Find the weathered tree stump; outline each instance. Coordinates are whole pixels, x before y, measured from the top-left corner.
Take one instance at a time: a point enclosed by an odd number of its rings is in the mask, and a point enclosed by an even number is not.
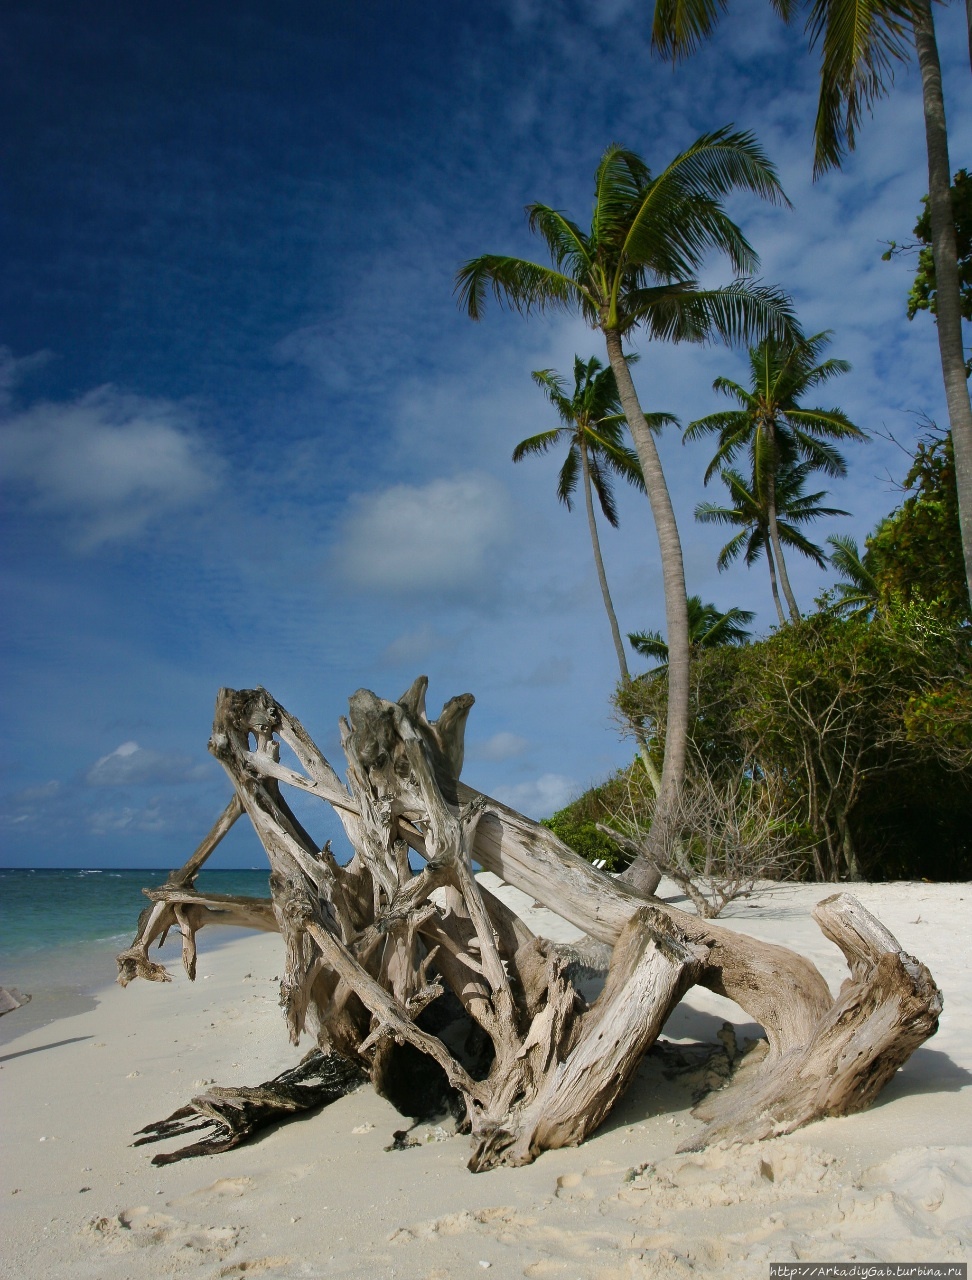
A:
[[[692,1146],[723,1138],[753,1139],[868,1106],[887,1079],[936,1028],[942,997],[930,976],[856,900],[842,894],[819,903],[814,916],[847,957],[852,973],[835,1001],[814,964],[789,950],[750,938],[637,893],[572,853],[548,830],[459,782],[471,694],[451,699],[434,722],[425,713],[426,678],[420,677],[397,703],[359,689],[340,728],[349,776],[346,787],[298,721],[262,689],[219,692],[210,749],[229,774],[234,797],[188,862],[148,895],[133,944],[118,957],[119,981],[169,979],[148,948],[174,927],[182,934],[185,971],[194,979],[198,929],[219,923],[280,932],[286,949],[280,1001],[293,1042],[309,1032],[329,1061],[359,1064],[377,1090],[406,1110],[424,1076],[457,1098],[472,1145],[471,1170],[528,1163],[545,1149],[580,1143],[603,1121],[684,992],[697,982],[733,1000],[766,1030],[766,1049],[750,1055],[735,1079],[696,1110],[708,1124]],[[570,978],[570,949],[533,935],[523,921],[473,877],[474,862],[520,888],[612,950],[604,991],[590,1006]],[[243,1117],[237,1129],[293,1108],[295,1094],[285,1075],[254,1090],[214,1090],[146,1131],[147,1141],[188,1131],[197,1121],[216,1125],[214,1137],[195,1146],[215,1151],[242,1139],[225,1117]],[[234,822],[246,813],[270,858],[270,899],[199,893],[194,886],[199,869]],[[286,802],[282,783],[316,796],[334,808],[355,851],[346,867],[315,844]],[[478,1032],[478,1051],[461,1053],[445,1030],[459,1016]],[[295,753],[298,769],[280,763],[280,743]],[[425,864],[412,871],[410,850]]]

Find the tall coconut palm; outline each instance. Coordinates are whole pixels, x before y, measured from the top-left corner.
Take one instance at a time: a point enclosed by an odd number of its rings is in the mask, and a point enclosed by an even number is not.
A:
[[[957,239],[950,194],[951,172],[941,69],[935,31],[932,0],[807,0],[807,30],[811,48],[820,47],[820,88],[815,128],[814,176],[839,165],[854,147],[861,121],[875,99],[889,92],[896,63],[907,61],[914,46],[921,77],[928,171],[928,205],[937,292],[937,327],[940,357],[956,463],[956,479],[967,590],[972,604],[972,414],[962,338],[962,307]],[[655,0],[651,43],[659,52],[674,59],[690,54],[709,36],[728,5],[728,0]],[[796,0],[770,0],[775,10],[787,22],[801,9]],[[965,0],[970,22],[970,49],[972,53],[972,2]]]
[[[768,504],[758,470],[749,483],[737,470],[724,467],[719,474],[729,491],[731,506],[703,502],[696,507],[695,516],[700,523],[719,523],[740,529],[721,550],[716,564],[722,572],[742,554],[747,566],[755,564],[765,550],[774,602],[781,627],[787,624],[777,585],[777,566],[769,530]],[[815,469],[811,463],[803,462],[784,467],[777,473],[775,490],[778,537],[781,543],[800,552],[822,568],[827,560],[822,548],[809,541],[797,526],[822,517],[848,515],[847,511],[821,506],[819,501],[826,496],[825,490],[807,495],[804,490],[807,477]]]
[[[629,429],[640,461],[658,535],[662,563],[670,660],[670,691],[661,795],[656,812],[657,839],[663,839],[668,810],[684,776],[689,710],[689,636],[683,561],[677,524],[653,435],[646,421],[623,352],[623,342],[639,328],[654,340],[704,342],[715,335],[731,342],[771,332],[791,333],[797,329],[788,300],[779,291],[739,278],[723,288],[701,288],[694,277],[711,249],[725,253],[736,273],[753,271],[759,263],[755,252],[721,203],[732,190],[747,190],[773,202],[786,202],[775,170],[752,135],[725,129],[701,137],[654,178],[641,157],[614,144],[605,151],[596,173],[593,218],[588,233],[558,210],[542,204],[528,205],[529,225],[544,239],[552,261],[549,267],[516,257],[488,254],[467,262],[456,275],[459,300],[473,320],[481,318],[489,293],[524,314],[549,309],[578,310],[589,324],[602,332]],[[633,883],[641,883],[641,868],[632,871]]]
[[[801,617],[788,577],[777,522],[776,471],[800,459],[834,477],[846,474],[846,463],[831,441],[851,439],[867,439],[840,409],[806,408],[798,402],[803,395],[851,368],[845,360],[820,358],[830,339],[830,330],[789,343],[770,338],[749,349],[750,384],[747,388],[723,376],[714,380],[713,388],[735,400],[740,408],[713,414],[689,424],[682,441],[716,433],[719,446],[705,473],[705,484],[722,466],[730,464],[744,447],[750,451],[753,474],[759,474],[759,491],[765,495],[769,540],[780,584],[793,622]]]
[[[703,603],[701,596],[692,594],[687,601],[690,629],[690,641],[693,649],[706,649],[726,645],[744,644],[751,634],[746,628],[753,620],[755,614],[735,606],[722,613],[713,603]],[[656,631],[629,633],[628,638],[633,649],[642,656],[656,662],[651,674],[660,674],[668,669],[668,646],[660,632]]]
[[[573,392],[569,391],[567,381],[551,369],[533,371],[532,377],[556,410],[563,425],[529,437],[515,447],[512,457],[515,463],[530,455],[545,454],[552,448],[566,443],[569,449],[558,476],[557,496],[570,511],[579,481],[582,485],[592,546],[603,602],[609,621],[622,680],[631,679],[604,567],[593,501],[595,493],[603,515],[613,528],[619,523],[610,475],[611,471],[644,492],[646,487],[637,455],[623,440],[624,416],[613,371],[593,356],[586,362],[575,355]],[[649,428],[656,430],[667,424],[677,424],[677,419],[666,413],[647,414]]]

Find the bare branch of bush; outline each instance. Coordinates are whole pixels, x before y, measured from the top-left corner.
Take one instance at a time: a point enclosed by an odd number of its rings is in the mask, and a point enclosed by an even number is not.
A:
[[[793,848],[793,811],[785,807],[773,783],[745,771],[728,779],[717,779],[699,762],[679,792],[661,851],[655,850],[653,861],[659,871],[676,882],[693,904],[700,916],[716,918],[730,901],[750,893],[758,879],[779,879],[797,873],[801,861]],[[645,853],[655,800],[638,773],[630,771],[626,799],[608,824],[596,824],[632,856]]]

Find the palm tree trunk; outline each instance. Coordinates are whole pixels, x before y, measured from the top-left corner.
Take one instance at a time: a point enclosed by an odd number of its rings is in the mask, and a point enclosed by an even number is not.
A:
[[[620,668],[622,683],[627,684],[631,679],[616,616],[608,586],[602,558],[596,524],[591,487],[589,459],[585,443],[581,441],[580,446],[584,483],[585,499],[592,544],[602,596],[609,621]],[[650,746],[642,726],[632,723],[640,757],[656,797],[660,794],[661,778],[650,756]]]
[[[950,193],[951,175],[940,63],[930,0],[916,0],[914,26],[915,42],[922,83],[929,179],[929,205],[936,284],[937,331],[954,452],[961,534],[968,592],[972,604],[972,407],[965,373],[956,235]]]
[[[769,465],[766,480],[767,513],[769,537],[779,574],[780,583],[789,608],[792,622],[796,623],[800,621],[800,612],[789,582],[779,535],[776,505],[776,451],[773,430],[770,426],[768,430],[769,442]],[[781,624],[785,624],[785,620],[781,618]]]
[[[771,545],[767,543],[766,550],[772,593],[777,612],[780,625],[785,627],[786,623],[786,618],[782,606],[777,585],[777,579],[773,554]]]
[[[688,740],[690,639],[684,570],[680,538],[668,488],[652,434],[648,427],[623,353],[621,336],[617,329],[604,328],[609,363],[615,376],[622,405],[641,465],[658,537],[663,573],[669,665],[665,750],[660,791],[648,843],[649,853],[663,848],[669,813],[683,785]],[[638,888],[641,879],[649,877],[650,865],[639,857],[624,874],[628,882]]]
[[[630,677],[619,627],[608,585],[601,552],[596,524],[591,485],[590,466],[586,443],[583,439],[579,441],[582,464],[584,491],[590,534],[598,577],[604,605],[609,621],[623,683],[629,683]]]

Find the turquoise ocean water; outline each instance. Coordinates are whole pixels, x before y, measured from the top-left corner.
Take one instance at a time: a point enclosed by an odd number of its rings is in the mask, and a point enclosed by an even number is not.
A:
[[[94,1005],[97,990],[112,983],[116,977],[115,955],[132,941],[139,913],[149,902],[140,890],[165,882],[167,870],[0,869],[0,984],[31,993],[32,1002],[0,1019],[0,1042],[6,1042],[24,1031]],[[196,884],[200,890],[265,897],[269,895],[268,871],[203,870]],[[199,934],[200,953],[240,933],[235,930],[210,928]],[[169,940],[161,957],[168,967],[179,962],[179,938]]]

